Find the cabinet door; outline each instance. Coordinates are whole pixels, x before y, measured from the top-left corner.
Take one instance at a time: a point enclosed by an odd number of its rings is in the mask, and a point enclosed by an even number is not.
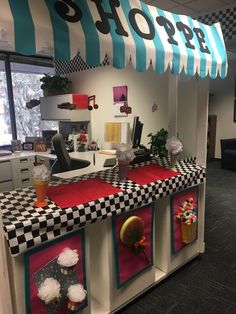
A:
[[[18,158],[11,160],[12,168],[12,177],[14,185],[14,188],[23,188],[32,185],[32,170],[34,161],[34,157],[30,156],[32,157],[24,157]]]
[[[8,191],[13,189],[12,177],[11,170],[11,165],[10,161],[3,161],[1,162],[0,163],[0,192]]]
[[[4,161],[0,162],[0,182],[11,180],[11,166],[10,161]]]
[[[0,182],[0,192],[9,191],[13,190],[13,182],[11,181],[7,181],[5,182]]]

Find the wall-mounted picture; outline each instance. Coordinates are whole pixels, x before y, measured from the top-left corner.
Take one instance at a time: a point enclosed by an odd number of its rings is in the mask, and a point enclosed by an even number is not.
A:
[[[127,102],[128,96],[127,98],[128,94],[128,90],[127,86],[119,86],[117,87],[113,87],[113,103]]]
[[[113,87],[113,113],[114,117],[127,117],[128,114],[132,112],[127,112],[128,104],[128,87],[126,86],[116,86],[118,87]]]
[[[23,150],[28,151],[33,151],[34,149],[34,143],[32,142],[25,142],[22,144]]]

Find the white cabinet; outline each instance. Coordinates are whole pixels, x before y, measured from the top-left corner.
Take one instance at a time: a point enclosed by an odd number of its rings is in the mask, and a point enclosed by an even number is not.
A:
[[[14,159],[11,160],[12,176],[12,180],[14,185],[14,189],[27,187],[33,184],[32,179],[32,170],[34,163],[35,159],[34,155],[29,157],[22,157]]]
[[[67,94],[63,95],[60,95],[40,98],[40,104],[41,118],[44,120],[49,120],[70,121],[90,121],[91,119],[91,114],[89,110],[87,109],[77,109],[73,110],[63,109],[58,108],[59,103],[60,104],[69,102],[70,103],[74,103],[73,98],[73,94]]]
[[[8,190],[12,190],[13,188],[12,178],[11,171],[11,164],[9,160],[5,161],[0,161],[0,192],[6,191]]]

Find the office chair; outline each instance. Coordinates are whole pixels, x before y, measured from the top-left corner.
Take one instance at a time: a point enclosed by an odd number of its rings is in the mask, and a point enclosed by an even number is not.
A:
[[[56,172],[62,172],[79,169],[84,168],[90,165],[90,161],[79,159],[74,160],[70,158],[69,154],[66,149],[63,137],[61,134],[57,134],[53,136],[52,141],[53,146],[56,154],[59,167],[59,171]]]

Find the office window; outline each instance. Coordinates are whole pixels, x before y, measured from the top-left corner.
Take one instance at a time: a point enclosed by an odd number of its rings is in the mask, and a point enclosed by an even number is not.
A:
[[[0,61],[0,146],[9,144],[12,138],[12,134],[10,118],[9,107],[8,97],[7,88],[6,78],[5,65],[4,61]]]
[[[42,129],[58,129],[58,122],[54,121],[49,122],[47,121],[42,122],[40,116],[40,110],[39,106],[29,109],[26,107],[26,103],[32,99],[38,99],[43,96],[42,91],[40,87],[40,78],[46,73],[53,75],[55,70],[52,68],[33,65],[24,64],[20,63],[11,63],[11,67],[12,79],[14,102],[15,110],[16,124],[17,138],[24,142],[26,136],[42,136]]]
[[[52,61],[46,59],[25,57],[16,55],[6,55],[0,52],[0,147],[3,146],[10,145],[12,139],[19,139],[24,142],[26,136],[42,136],[42,130],[49,130],[51,129],[58,130],[58,121],[41,121],[40,109],[39,106],[32,109],[26,108],[26,103],[32,99],[39,99],[42,95],[40,78],[46,73],[54,76],[54,68],[51,67]]]

